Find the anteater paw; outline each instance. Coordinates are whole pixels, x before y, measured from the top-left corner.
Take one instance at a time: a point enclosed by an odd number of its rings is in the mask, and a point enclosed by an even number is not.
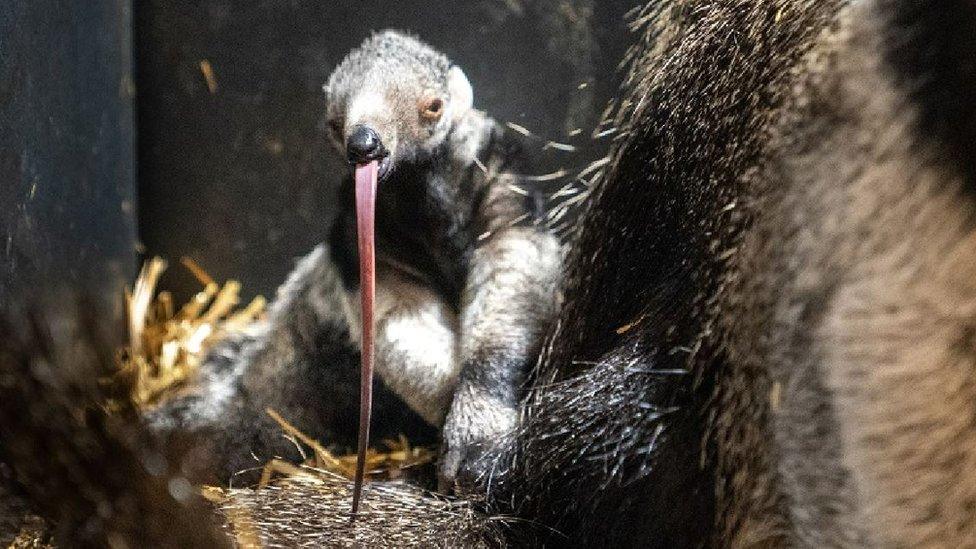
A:
[[[469,496],[484,496],[507,468],[513,434],[517,420],[517,410],[513,408],[486,408],[479,406],[469,406],[456,400],[444,428],[441,456],[438,473],[440,491]]]

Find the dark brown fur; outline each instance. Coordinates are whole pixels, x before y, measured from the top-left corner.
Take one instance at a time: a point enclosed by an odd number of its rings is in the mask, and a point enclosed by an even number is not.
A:
[[[214,527],[186,477],[193,466],[192,454],[186,462],[175,461],[142,429],[134,410],[124,410],[110,417],[98,406],[106,395],[97,387],[97,379],[111,373],[112,353],[87,314],[79,315],[80,322],[57,322],[56,328],[20,310],[17,319],[24,329],[15,328],[10,317],[0,318],[0,461],[8,464],[13,479],[37,511],[54,524],[53,540],[61,547],[221,547],[229,544]]]
[[[808,2],[716,0],[691,3],[663,1],[646,9],[645,45],[636,52],[627,100],[619,118],[625,130],[608,176],[595,191],[573,247],[566,304],[526,405],[512,484],[501,483],[496,497],[518,512],[560,530],[573,542],[635,546],[863,545],[963,546],[976,540],[976,353],[971,336],[976,306],[976,236],[973,229],[972,160],[974,87],[973,4],[964,2]]]

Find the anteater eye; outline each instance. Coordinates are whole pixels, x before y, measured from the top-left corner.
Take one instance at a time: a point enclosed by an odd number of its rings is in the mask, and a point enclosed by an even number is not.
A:
[[[442,115],[444,104],[443,100],[439,98],[434,98],[427,101],[423,108],[423,112],[422,113],[425,118],[432,121],[438,120]]]

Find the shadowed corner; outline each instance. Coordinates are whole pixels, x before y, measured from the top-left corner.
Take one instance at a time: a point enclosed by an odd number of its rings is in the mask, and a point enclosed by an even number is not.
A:
[[[133,407],[99,382],[113,371],[114,351],[101,333],[92,309],[84,299],[77,299],[75,314],[52,315],[53,306],[11,306],[0,312],[0,457],[17,491],[25,496],[31,510],[49,520],[52,541],[80,546],[131,547],[229,547],[228,539],[214,527],[201,499],[180,469],[179,450],[163,449],[143,427]],[[110,415],[101,403],[111,401],[121,403]]]

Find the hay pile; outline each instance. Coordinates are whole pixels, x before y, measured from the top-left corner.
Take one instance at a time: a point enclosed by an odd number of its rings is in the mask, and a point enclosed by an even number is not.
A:
[[[223,338],[246,331],[263,317],[267,301],[261,296],[255,297],[244,309],[235,310],[239,303],[240,283],[232,280],[220,285],[192,260],[184,258],[181,263],[202,283],[202,289],[177,311],[174,305],[172,295],[167,291],[156,292],[157,281],[167,267],[166,261],[157,257],[146,262],[140,272],[132,290],[125,293],[129,345],[119,352],[119,381],[131,387],[131,401],[141,407],[157,403],[192,379],[209,350]]]
[[[48,544],[46,532],[48,528],[44,520],[33,514],[23,499],[14,494],[4,482],[0,479],[0,547],[6,547],[10,549],[46,549],[52,546]]]

